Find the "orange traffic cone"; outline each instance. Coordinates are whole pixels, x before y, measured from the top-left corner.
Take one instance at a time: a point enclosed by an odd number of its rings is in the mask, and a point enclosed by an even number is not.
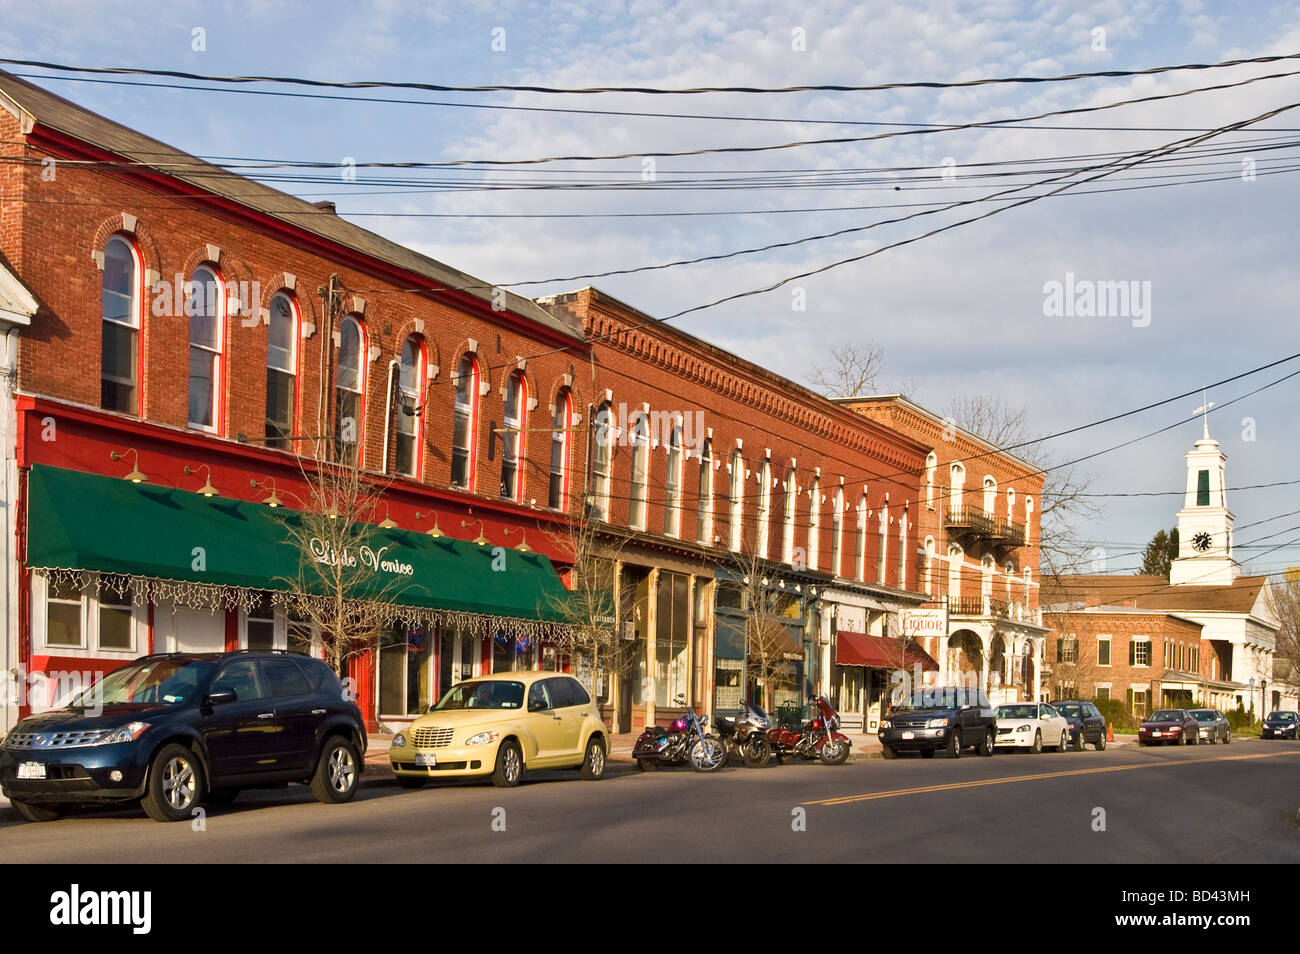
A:
[[[1107,722],[1107,742],[1114,742],[1115,740],[1113,729],[1113,723]]]

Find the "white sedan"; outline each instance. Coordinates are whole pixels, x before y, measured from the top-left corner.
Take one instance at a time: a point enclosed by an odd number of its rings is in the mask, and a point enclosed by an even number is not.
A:
[[[997,730],[995,746],[1003,748],[1027,748],[1037,754],[1045,747],[1054,748],[1059,752],[1065,752],[1069,743],[1069,725],[1067,720],[1051,706],[1046,704],[1021,703],[1001,705],[996,710]]]

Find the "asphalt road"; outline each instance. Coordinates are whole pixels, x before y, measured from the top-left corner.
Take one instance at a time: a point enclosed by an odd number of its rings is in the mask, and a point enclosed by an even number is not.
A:
[[[605,780],[585,783],[573,773],[537,773],[513,791],[460,782],[408,792],[391,785],[367,785],[349,805],[318,805],[304,786],[244,794],[234,806],[209,809],[203,831],[187,823],[159,824],[134,811],[94,811],[43,824],[25,823],[11,810],[0,810],[0,856],[8,862],[255,862],[784,862],[1146,862],[1195,863],[1300,861],[1300,742],[1235,740],[1231,746],[1144,749],[1134,745],[1080,753],[998,754],[991,758],[867,760],[833,768],[807,762],[749,770],[734,764],[715,776],[679,769],[643,774],[627,763],[613,763]]]

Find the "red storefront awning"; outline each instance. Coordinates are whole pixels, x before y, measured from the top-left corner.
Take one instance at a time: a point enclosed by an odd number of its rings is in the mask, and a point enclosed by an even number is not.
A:
[[[836,635],[836,645],[835,660],[838,665],[860,666],[870,668],[894,669],[903,668],[911,671],[918,663],[924,671],[937,672],[939,668],[935,660],[914,642],[908,644],[900,661],[898,641],[880,637],[840,630]]]

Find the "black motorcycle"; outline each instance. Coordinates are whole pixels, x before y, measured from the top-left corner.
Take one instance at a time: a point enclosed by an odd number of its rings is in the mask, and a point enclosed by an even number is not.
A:
[[[719,738],[703,731],[708,721],[708,716],[697,716],[693,707],[688,705],[684,716],[674,720],[667,728],[657,725],[648,727],[637,740],[632,753],[641,771],[654,771],[660,764],[673,765],[689,763],[696,771],[711,772],[721,769],[727,762],[727,747]]]
[[[746,767],[762,767],[768,764],[774,752],[767,736],[771,723],[765,712],[758,706],[742,701],[740,714],[734,719],[719,717],[716,724],[718,734],[729,750],[739,753]]]

